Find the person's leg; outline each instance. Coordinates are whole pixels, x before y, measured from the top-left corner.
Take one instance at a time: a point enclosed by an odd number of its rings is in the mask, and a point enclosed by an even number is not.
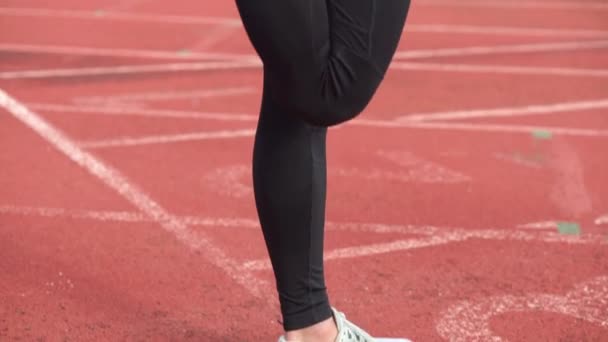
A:
[[[236,0],[241,17],[250,39],[264,63],[269,95],[288,115],[296,115],[308,123],[319,126],[331,126],[351,119],[361,112],[369,102],[384,76],[399,41],[409,6],[410,0]]]
[[[325,147],[326,127],[355,117],[369,102],[387,69],[400,37],[409,4],[406,0],[237,0],[242,19],[252,42],[264,63],[264,95],[254,150],[254,186],[257,209],[274,272],[286,331],[308,327],[328,319],[332,315],[325,287],[323,271],[323,241],[325,206],[326,174]]]
[[[332,316],[324,282],[323,261],[323,252],[326,182],[326,158],[325,154],[326,128],[311,126],[295,116],[286,114],[268,95],[268,86],[265,82],[261,113],[256,134],[253,159],[253,176],[256,204],[267,247],[273,267],[280,301],[285,331],[300,329],[322,321]]]

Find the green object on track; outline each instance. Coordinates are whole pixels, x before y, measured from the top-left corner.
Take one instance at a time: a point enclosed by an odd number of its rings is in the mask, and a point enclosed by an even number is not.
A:
[[[105,15],[107,13],[103,10],[96,10],[95,12],[95,16],[96,16],[100,17]]]
[[[182,49],[177,52],[180,55],[188,55],[192,52],[190,50],[186,49]]]
[[[580,226],[578,223],[564,222],[558,222],[557,224],[559,233],[565,235],[580,235]]]
[[[553,135],[551,131],[545,130],[536,130],[532,132],[532,136],[536,139],[543,140],[551,139]]]

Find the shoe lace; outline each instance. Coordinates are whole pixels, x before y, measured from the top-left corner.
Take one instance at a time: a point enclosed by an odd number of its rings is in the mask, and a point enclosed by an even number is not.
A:
[[[349,341],[366,342],[372,342],[368,340],[368,339],[361,335],[356,331],[349,327],[347,327],[347,331],[346,331]]]

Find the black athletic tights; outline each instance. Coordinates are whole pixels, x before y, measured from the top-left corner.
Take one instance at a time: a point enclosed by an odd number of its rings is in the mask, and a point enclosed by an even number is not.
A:
[[[409,6],[410,0],[236,0],[242,20],[251,41],[264,64],[264,90],[254,149],[253,174],[255,197],[258,213],[275,275],[285,330],[293,330],[306,327],[332,317],[324,279],[323,252],[326,189],[326,127],[352,119],[366,107],[383,78],[399,41]]]

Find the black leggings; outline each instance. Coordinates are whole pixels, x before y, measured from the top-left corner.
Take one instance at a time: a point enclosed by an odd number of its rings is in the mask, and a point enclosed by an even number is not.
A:
[[[241,17],[250,39],[264,64],[264,90],[254,149],[253,164],[253,178],[257,210],[275,275],[285,330],[293,330],[307,327],[332,316],[324,279],[323,254],[326,189],[326,134],[328,126],[339,124],[355,117],[367,106],[384,76],[398,44],[409,7],[410,0],[236,0]]]

